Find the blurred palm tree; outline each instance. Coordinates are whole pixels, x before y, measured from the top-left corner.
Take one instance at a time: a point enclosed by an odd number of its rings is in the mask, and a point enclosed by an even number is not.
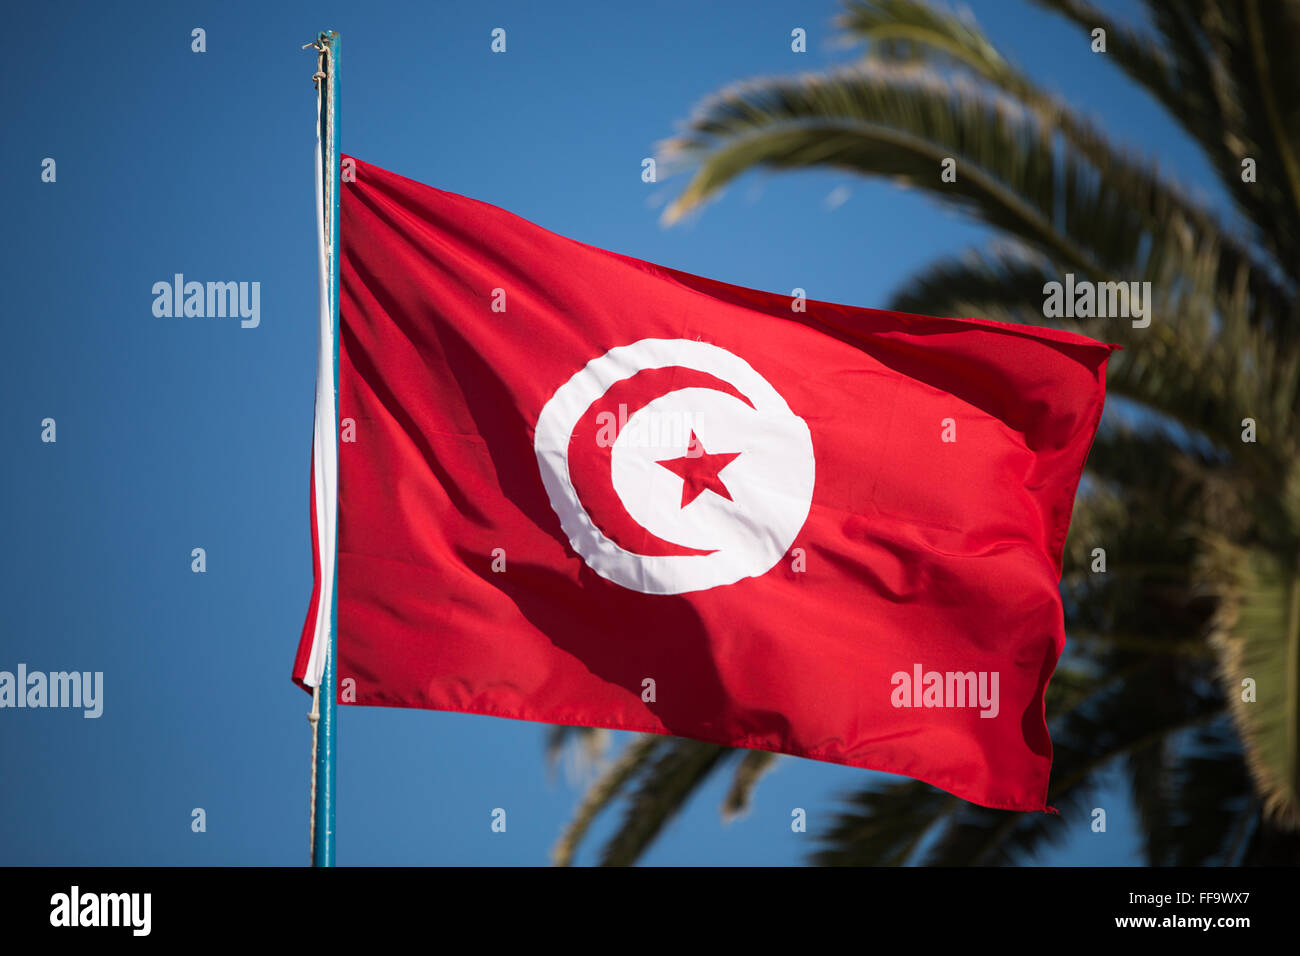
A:
[[[1062,585],[1070,644],[1047,694],[1055,757],[1049,799],[1065,817],[982,809],[920,782],[889,779],[849,797],[812,858],[822,864],[982,864],[1018,862],[1082,824],[1105,774],[1122,773],[1135,803],[1145,858],[1151,865],[1300,862],[1297,734],[1300,721],[1300,471],[1296,428],[1300,359],[1300,72],[1300,1],[1147,0],[1148,27],[1121,23],[1078,0],[1038,0],[1083,31],[1079,42],[1095,46],[1103,29],[1106,56],[1166,109],[1206,155],[1238,214],[1232,228],[1137,152],[1124,148],[1005,59],[970,16],[914,0],[848,0],[838,23],[867,53],[855,66],[830,73],[744,82],[705,101],[663,157],[695,172],[665,217],[674,221],[753,168],[847,170],[925,192],[998,230],[998,240],[931,266],[908,281],[889,307],[900,311],[1044,324],[1044,285],[1070,272],[1093,281],[1151,281],[1151,324],[1052,321],[1125,347],[1109,363],[1110,404],[1076,504]],[[622,798],[628,802],[624,821],[602,850],[604,864],[633,863],[678,809],[715,773],[733,774],[724,812],[741,812],[775,755],[649,735],[635,738],[594,783],[554,852],[566,864],[597,813]],[[946,156],[956,160],[957,181],[944,183],[939,171]],[[1107,572],[1090,571],[1095,547],[1107,552]],[[1255,421],[1256,442],[1243,441],[1245,418]]]

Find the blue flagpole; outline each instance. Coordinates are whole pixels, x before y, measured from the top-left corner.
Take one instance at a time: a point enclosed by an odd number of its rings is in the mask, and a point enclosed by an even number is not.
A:
[[[337,637],[337,537],[332,565],[321,572],[332,576],[329,634],[319,694],[315,766],[314,822],[312,866],[334,867],[336,757]],[[337,32],[329,31],[317,36],[323,53],[324,67],[321,126],[325,133],[324,156],[325,208],[328,219],[328,286],[333,334],[333,383],[335,418],[332,436],[337,448],[338,433],[339,327],[339,209],[340,159],[338,145],[339,121],[339,69],[341,40]],[[335,510],[334,525],[337,529],[337,500],[330,504]]]

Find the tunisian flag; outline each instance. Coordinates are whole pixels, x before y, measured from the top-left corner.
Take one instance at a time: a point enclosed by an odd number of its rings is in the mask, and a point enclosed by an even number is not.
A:
[[[933,318],[824,303],[727,285],[565,239],[495,207],[420,184],[357,160],[355,181],[342,185],[337,550],[338,702],[433,709],[668,734],[909,775],[990,808],[1045,810],[1051,757],[1043,694],[1064,644],[1060,565],[1077,484],[1102,411],[1108,346],[1068,332],[971,319]],[[329,551],[317,541],[317,586],[293,673],[302,685],[319,684]]]

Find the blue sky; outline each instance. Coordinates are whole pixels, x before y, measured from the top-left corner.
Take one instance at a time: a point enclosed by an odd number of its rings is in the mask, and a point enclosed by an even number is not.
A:
[[[303,864],[308,852],[309,699],[288,678],[312,583],[307,494],[315,366],[314,55],[299,48],[326,27],[343,35],[343,150],[411,178],[501,206],[571,238],[732,283],[878,307],[922,265],[988,239],[988,232],[894,186],[825,173],[746,177],[696,219],[665,230],[658,213],[682,182],[642,183],[641,163],[703,96],[738,78],[814,70],[852,58],[835,43],[833,2],[657,2],[652,4],[534,3],[23,4],[8,12],[10,47],[0,64],[6,349],[0,350],[0,439],[7,450],[0,476],[0,669],[103,671],[104,715],[92,721],[71,710],[0,710],[0,864]],[[347,707],[340,716],[337,860],[346,864],[542,864],[581,791],[564,773],[547,774],[542,725],[458,714]],[[1141,146],[1181,180],[1217,198],[1204,163],[1166,117],[1070,28],[1025,2],[972,2],[983,28],[1021,67],[1094,115],[1115,138]],[[707,787],[646,855],[647,864],[799,864],[842,796],[871,776],[855,769],[786,757],[761,785],[751,814],[724,827],[718,818],[724,779]],[[152,285],[179,272],[199,281],[260,281],[261,323],[154,317]],[[1043,863],[1124,864],[1138,862],[1130,804],[1114,787],[1096,800],[1110,815],[1106,835],[1069,819],[1069,837]],[[604,817],[578,859],[588,863],[623,811]],[[790,807],[808,810],[809,834],[790,832]],[[507,29],[507,54],[489,52],[492,28]],[[808,53],[790,52],[792,28],[808,30]],[[490,832],[494,807],[508,808],[507,833]],[[191,548],[207,550],[207,573],[191,573]],[[42,419],[56,419],[57,443],[40,441]],[[191,52],[192,28],[206,30],[206,53]],[[41,182],[43,158],[57,161],[57,182]],[[192,809],[206,810],[207,832],[191,832]],[[832,210],[825,199],[843,185],[849,198]]]

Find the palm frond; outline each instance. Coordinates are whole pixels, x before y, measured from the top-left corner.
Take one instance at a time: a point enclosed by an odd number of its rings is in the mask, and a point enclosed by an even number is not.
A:
[[[601,863],[606,866],[630,866],[709,775],[722,759],[735,751],[725,747],[686,739],[670,738],[666,746],[657,750],[653,763],[647,767],[628,803],[621,827],[604,846]]]
[[[570,865],[578,846],[599,813],[615,800],[634,778],[647,768],[658,750],[667,743],[667,739],[658,735],[646,734],[634,738],[603,774],[586,792],[571,821],[552,850],[552,862],[558,866]]]
[[[1012,96],[1039,117],[1045,129],[1058,134],[1140,207],[1149,228],[1164,227],[1170,223],[1171,211],[1201,234],[1218,237],[1224,249],[1223,278],[1228,281],[1244,263],[1249,267],[1260,294],[1266,292],[1280,301],[1285,296],[1268,278],[1268,264],[1257,262],[1247,242],[1232,235],[1204,208],[1148,163],[1112,143],[1102,131],[1001,56],[967,11],[958,14],[923,0],[846,0],[846,12],[839,20],[846,30],[867,44],[872,56],[884,61],[921,62],[937,67],[949,62]],[[1164,87],[1171,66],[1157,42],[1111,24],[1118,34],[1121,61],[1131,56],[1153,84]]]
[[[738,762],[729,788],[722,805],[723,820],[729,821],[747,812],[753,799],[753,793],[763,775],[772,769],[780,755],[768,751],[747,750]]]
[[[1295,110],[1298,100],[1293,71],[1277,72],[1276,63],[1289,61],[1300,37],[1294,4],[1254,2],[1216,4],[1200,0],[1148,0],[1147,6],[1156,29],[1155,36],[1118,21],[1083,0],[1036,0],[1039,4],[1066,17],[1088,33],[1099,27],[1106,31],[1108,58],[1148,90],[1202,147],[1240,210],[1257,228],[1256,240],[1270,252],[1275,263],[1295,282],[1300,178],[1296,175]],[[1243,182],[1241,163],[1250,157],[1261,166],[1255,182]]]
[[[1248,764],[1267,814],[1276,824],[1293,830],[1300,828],[1300,568],[1266,550],[1239,545],[1212,535],[1202,571],[1208,588],[1214,589],[1221,601],[1211,639],[1220,656],[1220,675],[1237,727],[1248,746]],[[1253,700],[1243,684],[1248,680],[1254,683]]]
[[[862,866],[905,865],[910,861],[933,827],[941,825],[962,806],[962,800],[918,780],[866,788],[848,798],[849,807],[838,815],[828,831],[819,840],[825,845],[811,857],[813,863],[826,866]]]
[[[703,104],[685,133],[664,146],[665,163],[700,162],[696,175],[664,216],[670,223],[709,198],[734,177],[757,165],[786,168],[826,165],[901,179],[909,186],[926,189],[998,227],[1016,232],[994,213],[1009,200],[994,187],[1020,194],[1042,219],[1051,220],[1057,199],[1074,194],[1090,197],[1083,207],[1065,199],[1054,226],[1069,239],[1080,240],[1080,250],[1043,241],[1044,225],[1030,217],[1016,234],[1066,267],[1078,269],[1091,261],[1099,279],[1149,272],[1142,257],[1160,258],[1171,242],[1182,251],[1213,246],[1217,251],[1217,284],[1224,292],[1243,279],[1255,304],[1252,319],[1288,336],[1295,306],[1290,288],[1275,279],[1276,261],[1259,261],[1246,240],[1235,235],[1148,161],[1114,145],[1106,135],[1001,57],[972,19],[917,0],[850,0],[840,22],[873,51],[858,85],[883,85],[893,75],[897,104],[876,90],[855,90],[851,71],[789,80],[759,80],[737,85]],[[907,90],[904,78],[947,85],[949,96],[963,108],[949,111],[956,134],[931,122],[933,102],[922,102],[924,90]],[[910,138],[907,144],[879,141],[864,149],[862,123],[879,125]],[[940,158],[957,160],[958,182],[940,182],[935,166]],[[971,175],[970,186],[994,189],[982,205],[961,189],[963,171]],[[1015,136],[997,128],[998,106],[1010,103]],[[1058,175],[1041,182],[1026,176],[1027,170],[1052,171],[1048,158],[1056,155]],[[943,77],[927,67],[944,62],[956,63],[960,74]],[[902,170],[868,161],[882,152],[892,155]],[[1023,155],[1007,156],[1008,143],[1020,145]],[[1005,163],[986,163],[987,152],[1007,159]],[[987,140],[991,149],[984,153],[970,145]]]
[[[935,62],[936,55],[946,61],[974,71],[1012,92],[1032,86],[1024,75],[1005,59],[968,13],[958,14],[940,6],[914,0],[847,0],[844,11],[836,20],[837,25],[850,36],[870,45],[872,53],[886,60]]]

